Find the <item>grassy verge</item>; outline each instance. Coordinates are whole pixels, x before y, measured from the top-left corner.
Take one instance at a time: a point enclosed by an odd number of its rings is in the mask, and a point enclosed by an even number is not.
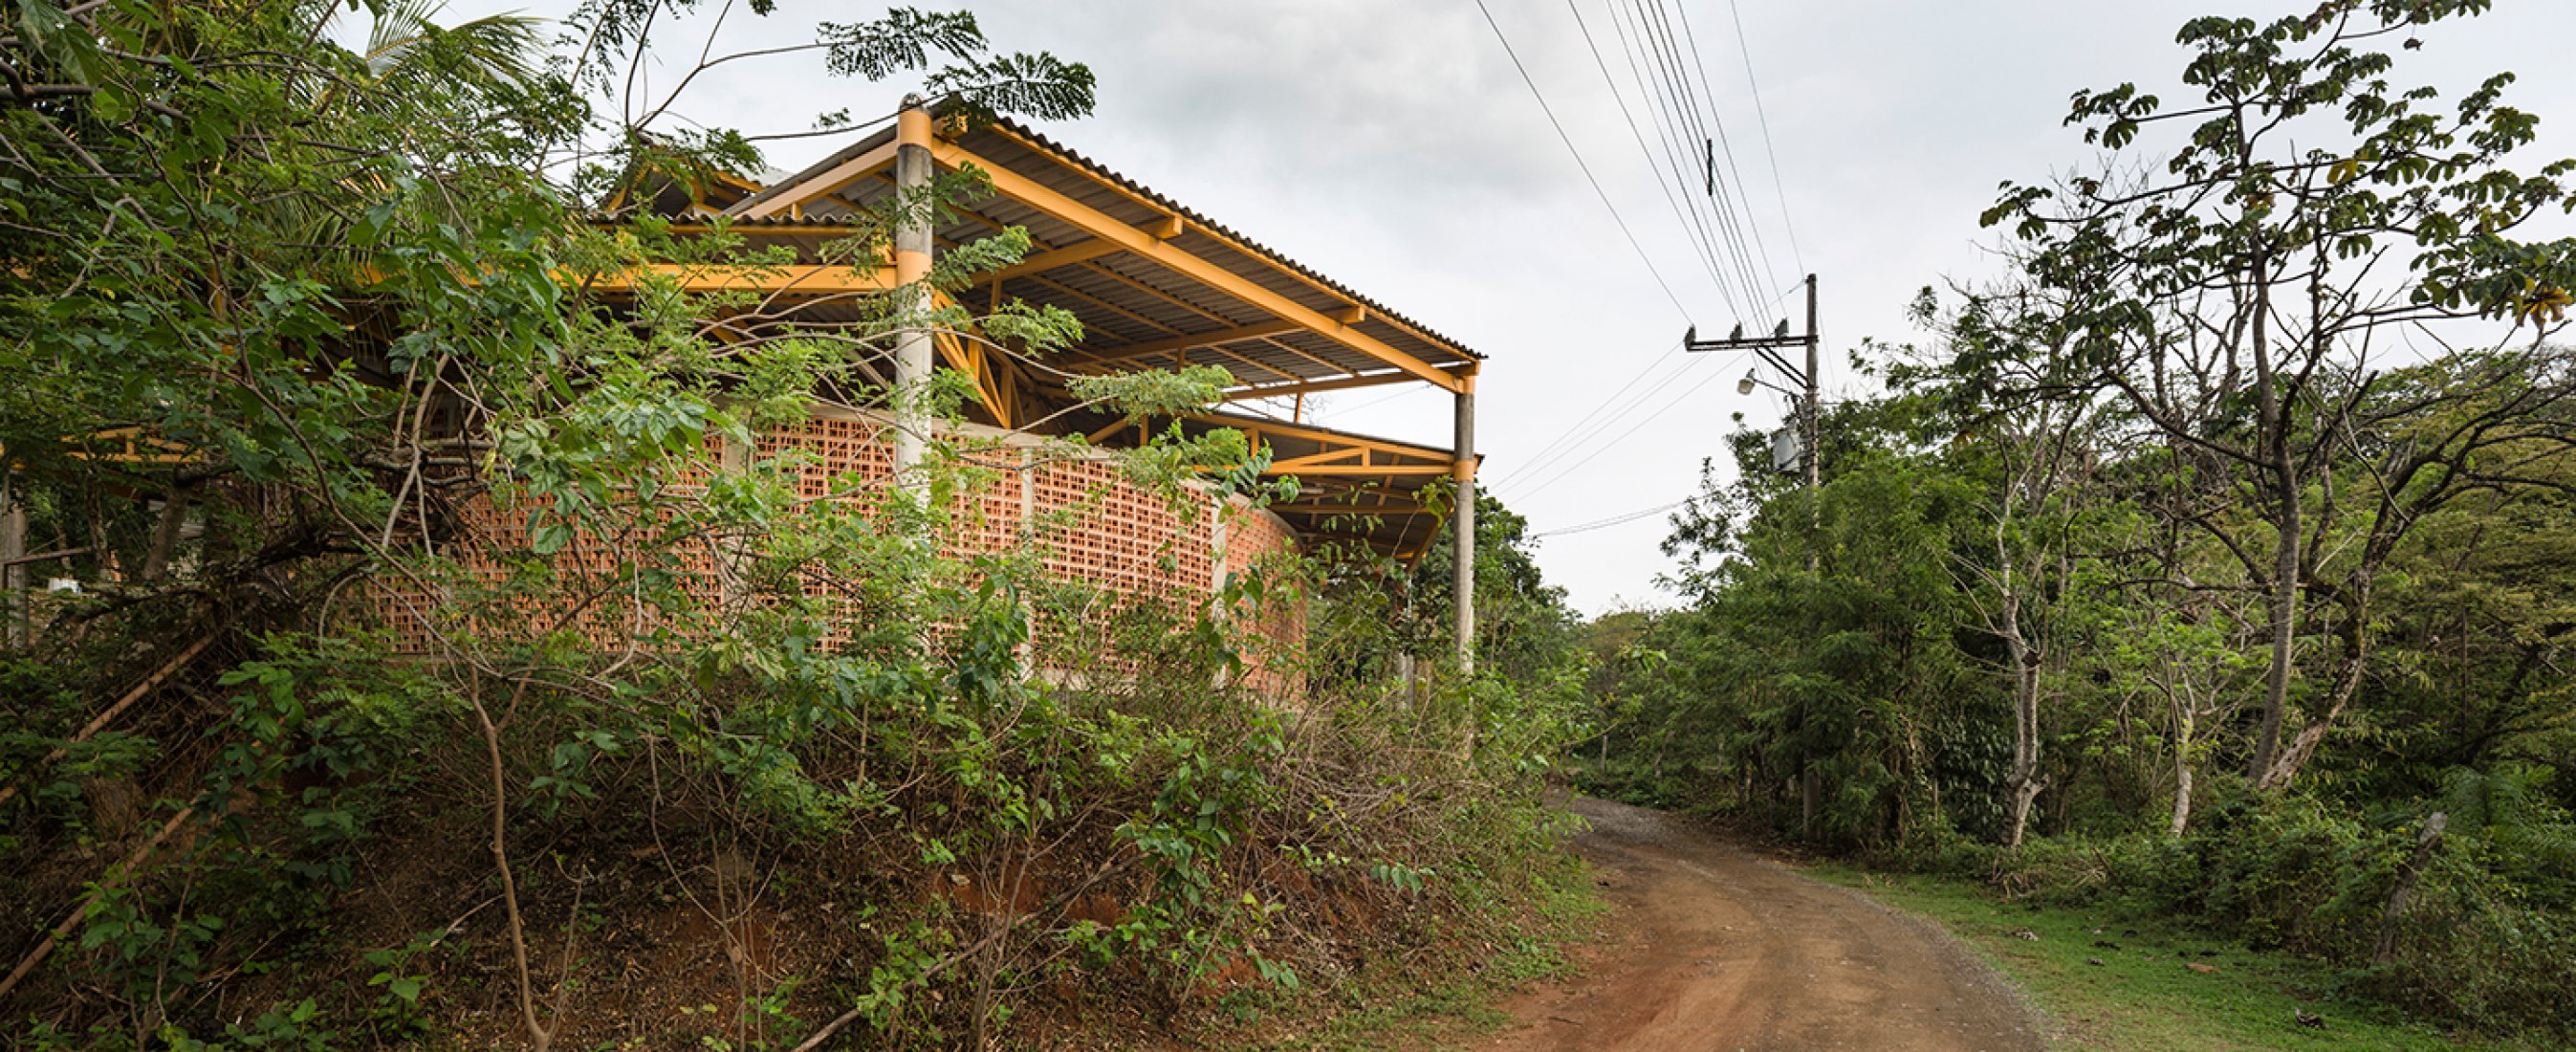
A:
[[[1568,857],[1563,871],[1541,881],[1536,901],[1492,907],[1510,914],[1493,918],[1489,937],[1444,946],[1404,970],[1390,969],[1297,998],[1260,994],[1233,1006],[1244,1023],[1233,1032],[1210,1035],[1205,1047],[1281,1052],[1384,1052],[1389,1049],[1455,1048],[1464,1039],[1493,1032],[1511,1021],[1497,1003],[1534,982],[1568,975],[1573,969],[1566,950],[1598,935],[1596,921],[1607,910],[1584,862]]]
[[[2016,982],[2050,1018],[2057,1048],[2124,1050],[2504,1050],[2530,1046],[2464,1038],[2404,1019],[2385,1007],[2335,997],[2336,971],[2313,962],[2247,951],[2182,927],[2121,917],[2108,911],[2009,904],[1977,884],[1947,878],[1879,873],[1827,863],[1805,870],[1810,876],[1857,889],[1891,906],[1934,919]],[[2322,1025],[2300,1023],[2302,1013]]]

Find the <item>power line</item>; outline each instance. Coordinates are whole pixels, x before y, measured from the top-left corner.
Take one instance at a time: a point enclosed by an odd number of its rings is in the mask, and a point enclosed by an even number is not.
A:
[[[1624,525],[1677,509],[1688,503],[1686,499],[1580,525],[1529,534],[1527,538],[1533,540],[1547,537],[1571,535]]]
[[[1653,0],[1650,17],[1647,0],[1631,0],[1636,10],[1641,40],[1648,46],[1681,114],[1686,118],[1680,130],[1702,146],[1723,135],[1712,135],[1709,124],[1701,118],[1705,111],[1713,118],[1714,96],[1705,99],[1693,92],[1662,0]],[[1736,219],[1735,210],[1714,170],[1715,158],[1702,153],[1694,154],[1707,167],[1710,203],[1719,227],[1731,245],[1740,275],[1748,287],[1748,294],[1766,284],[1754,271],[1745,233]],[[1763,268],[1770,269],[1766,258]]]
[[[1622,92],[1608,69],[1576,1],[1567,0],[1568,9],[1573,16],[1583,39],[1613,95],[1614,100],[1640,151],[1686,236],[1694,231],[1683,214],[1680,202],[1687,195],[1687,184],[1683,186],[1681,197],[1677,196],[1663,169],[1657,166],[1653,151],[1646,143]],[[1698,237],[1689,237],[1707,270],[1710,279],[1730,308],[1742,319],[1742,309],[1722,278],[1713,247]]]
[[[1689,319],[1689,312],[1647,254],[1616,208],[1554,112],[1483,0],[1476,0],[1479,9],[1553,127],[1638,257],[1685,320]]]
[[[1621,403],[1621,397],[1681,353],[1685,345],[1678,342],[1663,355],[1652,361],[1618,389],[1507,476],[1497,482],[1497,490],[1507,489],[1529,478],[1555,460],[1577,449],[1594,434],[1620,419],[1654,394],[1661,386],[1647,388],[1632,401]],[[1683,356],[1678,359],[1683,366],[1661,381],[1667,383],[1690,369],[1699,359]],[[1590,430],[1585,427],[1606,410],[1612,410],[1612,415]]]
[[[1517,492],[1514,499],[1525,500],[1553,486],[1593,459],[1613,448],[1640,429],[1684,402],[1710,383],[1723,377],[1747,352],[1740,351],[1721,366],[1672,400],[1580,459],[1569,464],[1533,488]]]
[[[1651,63],[1651,49],[1643,42],[1645,28],[1641,23],[1633,37],[1613,0],[1609,6],[1613,27],[1622,45],[1623,60],[1627,62],[1641,97],[1655,104],[1648,113],[1655,117],[1667,164],[1675,180],[1685,187],[1692,182],[1686,170],[1698,167],[1683,162],[1681,141],[1692,138],[1686,120],[1679,115],[1666,88],[1655,85],[1644,69]],[[1690,203],[1689,216],[1701,241],[1717,247],[1718,254],[1733,260],[1735,256],[1727,241],[1713,226],[1700,199],[1685,194]],[[1732,278],[1744,292],[1743,299],[1751,299],[1752,286],[1743,285],[1739,260],[1736,276]]]
[[[1710,108],[1710,118],[1717,131],[1717,139],[1726,156],[1729,171],[1735,178],[1738,201],[1743,210],[1745,228],[1750,231],[1771,283],[1778,284],[1779,278],[1761,234],[1750,200],[1749,184],[1743,179],[1717,106],[1716,96],[1708,74],[1708,64],[1696,40],[1695,32],[1687,15],[1687,2],[1675,7],[1699,74],[1700,85]]]
[[[1740,9],[1735,0],[1729,0],[1730,12],[1738,35],[1739,49],[1742,54],[1757,114],[1779,201],[1784,229],[1787,233],[1798,270],[1803,273],[1807,271],[1798,244],[1785,195],[1785,185],[1780,173],[1776,150],[1773,145],[1750,53],[1741,22]]]

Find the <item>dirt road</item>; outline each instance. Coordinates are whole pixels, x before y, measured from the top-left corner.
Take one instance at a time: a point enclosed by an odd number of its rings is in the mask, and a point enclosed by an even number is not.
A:
[[[1583,798],[1573,808],[1594,824],[1575,846],[1595,863],[1618,912],[1609,920],[1614,935],[1575,981],[1542,987],[1503,1006],[1519,1021],[1492,1046],[1512,1050],[1715,1052],[1794,1050],[1921,1050],[1925,1052],[2017,1052],[2042,1048],[2038,1020],[1992,971],[1930,925],[1734,849],[1685,823],[1652,811]]]

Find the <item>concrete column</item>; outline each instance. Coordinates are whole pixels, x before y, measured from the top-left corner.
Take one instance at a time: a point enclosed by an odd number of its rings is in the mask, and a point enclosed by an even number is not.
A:
[[[1820,485],[1820,360],[1819,313],[1816,275],[1810,274],[1805,281],[1807,297],[1807,336],[1805,342],[1805,375],[1803,412],[1804,446],[1803,483],[1812,499]]]
[[[902,203],[894,236],[894,264],[901,287],[897,295],[900,314],[916,323],[930,312],[931,302],[927,280],[931,270],[934,235],[925,195],[933,179],[934,163],[931,152],[933,121],[919,95],[907,96],[897,119],[896,187]],[[931,422],[919,402],[932,372],[932,337],[928,329],[915,327],[897,335],[894,366],[894,468],[902,486],[917,496],[926,496],[927,486],[919,471]]]
[[[1474,672],[1476,511],[1475,397],[1471,388],[1455,394],[1454,472],[1457,496],[1453,517],[1454,561],[1453,596],[1456,616],[1455,643],[1461,673]]]

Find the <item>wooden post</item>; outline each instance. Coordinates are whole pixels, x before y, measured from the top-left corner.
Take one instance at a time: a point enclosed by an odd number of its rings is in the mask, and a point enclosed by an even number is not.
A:
[[[933,121],[920,96],[907,96],[897,119],[897,147],[895,170],[899,217],[894,236],[894,261],[899,288],[898,307],[906,328],[897,335],[894,365],[894,469],[900,485],[917,496],[927,496],[926,481],[918,477],[930,422],[920,402],[932,370],[932,336],[924,322],[931,306],[928,279],[932,264],[933,238],[932,213],[924,197],[933,179]]]
[[[1455,643],[1461,674],[1470,674],[1474,671],[1476,510],[1475,397],[1471,386],[1454,395],[1455,431],[1453,458],[1457,496],[1453,516],[1454,564],[1453,597],[1456,614]]]
[[[10,646],[24,644],[26,637],[24,586],[26,579],[25,565],[17,560],[26,555],[27,516],[16,496],[13,477],[0,465],[0,642]]]

